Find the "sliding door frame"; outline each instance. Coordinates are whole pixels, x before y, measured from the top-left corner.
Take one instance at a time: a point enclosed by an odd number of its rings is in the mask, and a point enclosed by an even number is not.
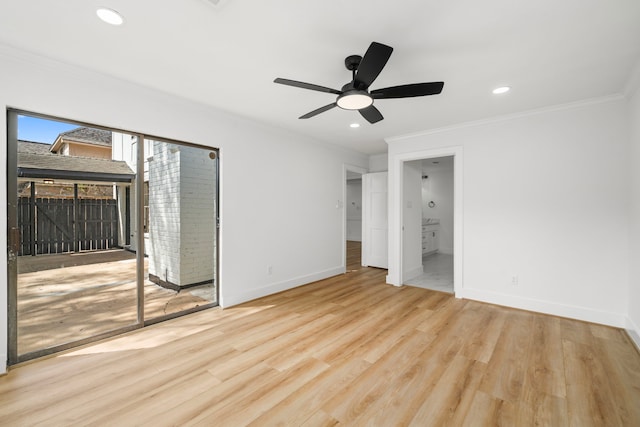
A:
[[[7,240],[8,244],[7,253],[7,272],[8,276],[7,281],[8,287],[7,291],[8,339],[8,363],[9,365],[19,362],[17,347],[17,262],[19,238],[19,232],[17,214],[17,151],[18,129],[18,112],[11,110],[7,110],[6,114],[7,126]]]
[[[143,225],[144,221],[143,195],[144,189],[144,135],[137,133],[137,150],[135,192],[136,214],[135,222],[136,234],[136,256],[137,302],[137,323],[140,327],[144,327],[144,259],[145,253]]]
[[[6,112],[7,124],[7,219],[8,263],[7,267],[8,301],[8,366],[84,345],[115,336],[153,324],[217,306],[219,305],[220,240],[219,225],[220,199],[219,195],[220,183],[220,150],[216,148],[158,137],[146,134],[108,127],[9,107]],[[48,120],[55,120],[76,125],[111,131],[120,132],[137,137],[138,141],[136,154],[137,158],[136,166],[135,201],[137,208],[135,217],[136,237],[136,264],[137,314],[136,323],[85,338],[18,355],[18,317],[17,312],[18,294],[17,290],[18,280],[18,246],[20,241],[17,214],[17,167],[18,115],[23,115]],[[144,312],[144,262],[145,254],[143,224],[144,220],[143,197],[144,187],[144,139],[204,149],[215,153],[216,168],[215,181],[216,193],[214,219],[216,229],[215,236],[215,261],[214,272],[215,302],[146,320]]]

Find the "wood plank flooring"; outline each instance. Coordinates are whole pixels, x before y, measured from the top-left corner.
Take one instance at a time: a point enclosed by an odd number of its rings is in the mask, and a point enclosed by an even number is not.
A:
[[[175,319],[70,352],[16,367],[0,380],[0,424],[4,426],[135,425],[162,426],[277,426],[431,426],[450,425],[497,426],[640,426],[640,356],[622,330],[459,299],[448,294],[407,286],[399,288],[384,284],[385,270],[358,267],[356,262],[352,272],[227,309],[212,309]]]

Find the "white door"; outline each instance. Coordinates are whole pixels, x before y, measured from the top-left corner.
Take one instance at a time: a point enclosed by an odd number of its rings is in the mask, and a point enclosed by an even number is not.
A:
[[[362,265],[383,268],[388,268],[388,217],[387,200],[388,172],[377,172],[379,173],[362,174],[363,220],[362,253]]]

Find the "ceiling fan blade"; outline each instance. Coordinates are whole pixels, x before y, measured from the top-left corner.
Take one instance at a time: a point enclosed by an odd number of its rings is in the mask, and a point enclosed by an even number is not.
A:
[[[276,83],[296,87],[333,94],[340,95],[342,92],[335,89],[308,83],[291,80],[287,79],[277,78],[273,82]]]
[[[307,119],[329,110],[337,106],[337,104],[336,103],[332,103],[312,111],[304,115],[299,117],[299,119]]]
[[[429,83],[420,83],[403,85],[378,89],[371,91],[370,94],[374,99],[381,99],[402,98],[423,96],[439,94],[442,90],[445,82],[431,82]]]
[[[372,105],[370,106],[363,109],[359,110],[360,114],[369,122],[373,124],[384,119],[382,115],[378,109]]]
[[[359,65],[354,79],[356,88],[367,89],[378,76],[386,64],[393,51],[392,47],[376,42],[372,42],[362,59]]]

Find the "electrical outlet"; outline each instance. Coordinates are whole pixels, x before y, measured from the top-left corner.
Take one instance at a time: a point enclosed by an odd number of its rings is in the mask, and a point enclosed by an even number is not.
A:
[[[518,277],[519,276],[516,275],[512,276],[511,281],[511,285],[514,286],[518,286]]]
[[[267,270],[268,274],[271,275],[272,273],[272,266],[270,265],[268,265]]]

